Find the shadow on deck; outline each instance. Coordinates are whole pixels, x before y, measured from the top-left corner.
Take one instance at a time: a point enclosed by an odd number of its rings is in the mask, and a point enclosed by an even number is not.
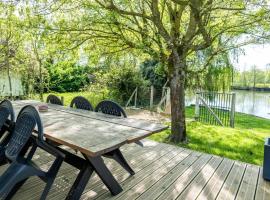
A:
[[[105,159],[108,167],[112,170],[115,177],[121,184],[124,191],[118,195],[113,197],[100,180],[96,174],[92,176],[87,186],[81,199],[139,199],[143,200],[148,199],[229,199],[270,199],[270,184],[262,179],[262,169],[261,167],[227,159],[216,156],[201,153],[161,143],[153,142],[149,140],[144,140],[144,148],[134,144],[127,145],[122,148],[124,154],[136,173],[134,176],[131,176],[113,161]],[[63,164],[48,198],[56,200],[65,199],[66,195],[74,181],[78,170],[67,164]],[[18,192],[13,199],[22,200],[38,199],[43,189],[44,185],[38,178],[30,178]],[[51,157],[43,152],[39,152],[35,158],[41,168],[47,168],[51,163]],[[0,175],[6,167],[3,165],[0,169]]]

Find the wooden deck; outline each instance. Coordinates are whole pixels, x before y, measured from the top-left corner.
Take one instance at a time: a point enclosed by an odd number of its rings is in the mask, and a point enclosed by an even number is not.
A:
[[[113,198],[95,173],[91,179],[81,199],[126,199],[130,200],[135,199],[142,199],[140,200],[151,199],[211,199],[259,199],[270,199],[270,184],[262,179],[262,168],[258,166],[252,165],[215,156],[201,153],[165,144],[144,140],[145,147],[141,147],[135,144],[125,145],[122,149],[125,156],[128,160],[135,171],[136,175],[132,177],[113,161],[106,159],[105,161],[112,170],[114,175],[125,191],[114,197]],[[75,178],[78,171],[67,164],[64,164],[61,169],[50,193],[48,199],[53,199],[55,200],[64,199]],[[14,199],[21,200],[39,199],[40,194],[43,189],[44,185],[38,178],[30,178],[15,196]],[[39,152],[35,158],[41,167],[45,168],[50,164],[51,158],[43,152]],[[2,172],[6,166],[0,167],[0,175]]]

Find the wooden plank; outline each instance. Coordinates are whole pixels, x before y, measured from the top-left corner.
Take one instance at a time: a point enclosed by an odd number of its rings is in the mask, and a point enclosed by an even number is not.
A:
[[[259,166],[251,165],[247,165],[246,170],[237,195],[236,199],[239,200],[252,200],[254,199],[257,185],[257,182],[259,174]]]
[[[146,168],[148,168],[155,164],[157,160],[170,155],[172,151],[176,151],[176,149],[174,148],[169,148],[171,147],[166,148],[166,150],[163,146],[161,149],[155,149],[155,152],[150,153],[152,154],[147,153],[143,153],[141,150],[138,152],[144,156],[136,156],[132,159],[128,159],[128,161],[132,166],[133,169],[136,173],[136,175],[143,173]],[[106,188],[102,182],[100,180],[96,181],[92,179],[91,179],[86,188],[83,195],[82,195],[81,199],[86,199],[90,198],[91,199],[95,197],[96,198],[102,194],[108,192]],[[129,180],[133,178],[133,177],[128,174],[123,168],[117,165],[118,168],[116,170],[109,168],[112,172],[117,181],[121,184],[122,183],[126,180]],[[55,200],[64,198],[62,196],[58,195],[51,199],[55,199]],[[179,151],[184,151],[184,148]],[[137,157],[139,158],[134,158]]]
[[[270,199],[270,183],[269,181],[265,181],[263,178],[262,174],[263,170],[263,169],[261,166],[259,174],[257,187],[255,199],[258,200],[266,200]]]
[[[155,123],[150,121],[138,119],[128,118],[121,118],[114,116],[110,115],[106,115],[102,113],[93,112],[89,111],[71,108],[52,104],[48,104],[49,108],[55,109],[60,111],[67,112],[73,114],[79,115],[93,119],[95,119],[116,124],[130,127],[147,131],[154,133],[159,132],[168,128],[169,127],[159,123]],[[25,100],[21,101],[14,101],[14,104],[19,104],[23,105],[28,104],[34,105],[36,106],[41,104],[41,102],[40,101],[30,100]]]
[[[78,170],[67,164],[63,164],[58,175],[50,194],[56,193],[57,194],[59,193],[59,189],[60,190],[64,191],[61,194],[66,195],[68,191],[78,172]],[[21,200],[27,200],[34,197],[38,199],[44,187],[44,183],[38,179],[32,179],[28,181],[27,181],[24,186],[21,188],[15,196]],[[157,146],[151,146],[151,148],[141,148],[139,152],[138,150],[138,146],[136,144],[136,149],[132,148],[132,145],[126,145],[130,147],[124,151],[124,154],[127,156],[134,155],[136,159],[141,157],[140,156],[139,154],[145,155],[143,154],[148,152],[152,153],[160,150],[163,146],[155,145]],[[106,160],[106,163],[108,167],[110,167],[114,166],[114,169],[118,169],[116,165],[112,165],[112,164],[111,160]],[[96,174],[95,176],[91,178],[91,183],[93,179],[95,180],[99,180],[99,179]],[[43,152],[41,156],[43,160],[45,158],[46,158]],[[31,190],[33,189],[33,183],[35,186],[35,191]],[[126,153],[127,150],[129,154]]]
[[[162,194],[164,190],[165,190],[174,182],[178,179],[178,177],[182,175],[198,158],[200,154],[193,153],[188,156],[188,157],[180,163],[169,173],[158,181],[149,189],[142,194],[138,199],[142,200],[147,199],[155,199]]]
[[[111,129],[111,132],[119,130],[119,132],[117,135],[123,136],[129,140],[135,139],[139,137],[143,137],[145,135],[147,136],[149,133],[149,131],[138,130],[137,128],[133,128],[128,126],[121,125],[108,122],[102,121],[95,119],[90,120],[80,115],[74,115],[49,108],[48,112],[41,112],[40,114],[45,126],[49,123],[50,127],[58,122],[61,126],[58,128],[70,128],[71,125],[74,130],[78,124],[81,123],[81,127],[82,126],[89,129],[94,131],[98,131],[102,128],[104,128],[100,131],[103,131],[103,129],[107,128],[106,131]],[[15,105],[14,107],[17,112],[22,108],[22,105]],[[111,135],[116,136],[115,132]],[[67,124],[67,123],[71,123],[72,124]],[[49,129],[48,126],[47,129]],[[130,131],[132,132],[127,132]]]
[[[123,199],[121,200],[128,199],[136,199],[141,195],[149,188],[150,188],[162,178],[166,176],[169,172],[170,174],[172,169],[173,169],[181,163],[181,164],[185,165],[185,163],[182,163],[188,158],[192,158],[188,156],[190,155],[190,151],[189,153],[189,155],[188,153],[186,157],[185,155],[180,159],[181,156],[179,156],[172,158],[176,161],[172,162],[171,162],[167,165],[161,168],[160,168],[144,179],[139,183],[130,188],[124,192],[122,193],[120,197],[117,197],[117,199]],[[198,158],[199,153],[194,157]]]
[[[169,186],[157,199],[176,199],[183,190],[188,186],[201,170],[208,162],[211,158],[213,156],[211,156],[207,154],[203,154],[200,158],[187,169],[181,176],[177,178],[178,179]]]
[[[123,187],[124,191],[118,195],[114,197],[112,197],[108,190],[104,188],[106,192],[104,192],[100,197],[98,194],[97,198],[92,198],[95,199],[103,199],[101,200],[110,199],[128,199],[127,194],[131,194],[130,191],[137,187],[140,188],[145,184],[144,180],[150,180],[155,181],[158,177],[162,176],[167,173],[175,166],[185,158],[189,155],[190,151],[186,152],[173,151],[173,152],[157,160],[151,165],[140,173],[137,173],[129,179],[128,179],[121,183],[122,187]]]
[[[136,172],[139,170],[139,166],[146,160],[150,162],[154,162],[158,158],[163,156],[171,151],[176,149],[176,147],[171,146],[164,144],[153,145],[153,143],[149,141],[150,146],[147,147],[147,142],[143,142],[146,143],[146,148],[142,148],[137,145],[133,147],[136,148],[130,148],[131,145],[127,145],[127,148],[122,152]],[[55,181],[54,185],[49,194],[48,199],[64,199],[74,180],[78,170],[66,164],[63,166],[68,166],[69,171],[65,168],[61,167],[61,169]],[[26,182],[22,189],[28,187],[28,193],[24,191],[19,190],[18,194],[16,194],[16,198],[23,200],[27,200],[31,198],[38,199],[45,185],[38,179],[36,179],[35,187],[35,191],[30,192],[33,187],[32,183],[33,180]],[[120,166],[113,161],[109,159],[105,159],[106,166],[112,171],[113,175],[119,173],[123,174],[128,175]],[[88,190],[93,189],[94,186],[103,186],[103,184],[100,180],[96,174],[92,176],[89,182],[89,185],[87,186]],[[184,149],[178,149],[181,151]],[[31,185],[27,185],[28,182]]]
[[[192,200],[196,198],[202,190],[218,167],[222,160],[222,158],[214,156],[211,159],[204,167],[200,172],[183,192],[182,194],[177,197],[177,199],[181,199]]]
[[[227,159],[223,159],[222,163],[220,165],[211,178],[207,184],[200,193],[198,197],[197,196],[197,200],[214,200],[218,194],[222,186],[225,181],[227,176],[231,169],[233,165],[234,161]]]
[[[234,199],[237,193],[241,183],[243,175],[245,171],[246,165],[245,163],[237,162],[235,162],[231,171],[223,185],[223,186],[217,198],[219,200],[227,200]]]
[[[166,144],[161,144],[147,140],[143,140],[146,147],[142,148],[137,145],[127,145],[122,147],[123,153],[132,167],[136,172],[135,176],[131,176],[115,162],[109,159],[105,159],[105,163],[112,172],[115,177],[123,187],[124,191],[113,198],[100,179],[94,174],[86,188],[81,199],[144,199],[148,200],[153,199],[208,199],[234,199],[238,198],[247,199],[252,199],[255,195],[255,199],[260,200],[266,200],[270,199],[270,183],[262,179],[262,170],[255,166],[239,162],[225,159],[220,163],[221,158],[192,151]],[[79,171],[64,162],[47,199],[53,200],[64,199],[78,172]],[[40,179],[33,177],[28,180],[18,192],[13,199],[16,200],[38,200],[45,185]],[[45,168],[49,166],[53,158],[43,151],[38,150],[37,154],[34,158],[38,165]],[[5,169],[6,166],[0,166],[0,175]],[[223,193],[230,194],[221,197]],[[257,173],[258,180],[255,179]],[[253,188],[257,188],[255,193]]]
[[[89,119],[85,117],[59,111],[53,109],[49,109],[48,112],[40,113],[41,118],[43,122],[44,127],[45,137],[51,140],[60,144],[65,145],[71,148],[82,152],[90,156],[94,156],[103,154],[119,147],[129,142],[129,140],[133,140],[136,138],[140,138],[148,135],[149,132],[125,126],[115,124],[98,120],[93,119],[89,120]],[[23,105],[15,105],[14,107],[17,112]]]

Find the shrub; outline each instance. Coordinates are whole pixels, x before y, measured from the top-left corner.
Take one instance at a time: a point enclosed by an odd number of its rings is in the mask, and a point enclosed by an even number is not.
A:
[[[49,90],[57,92],[71,92],[78,91],[89,85],[89,80],[88,75],[90,71],[90,67],[86,66],[80,66],[73,62],[68,61],[64,61],[53,65],[51,65],[47,68],[49,73]]]
[[[112,67],[109,73],[108,72],[106,76],[107,81],[107,85],[110,91],[110,96],[115,99],[120,103],[126,103],[134,90],[135,90],[137,86],[139,90],[141,90],[145,88],[149,85],[149,82],[144,80],[140,72],[136,67],[132,67],[128,66],[124,65],[126,66],[118,67]]]

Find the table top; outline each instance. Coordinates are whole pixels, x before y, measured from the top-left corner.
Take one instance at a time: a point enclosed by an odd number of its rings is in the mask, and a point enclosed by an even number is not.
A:
[[[64,145],[88,155],[89,156],[98,156],[118,148],[125,144],[135,142],[144,138],[154,133],[167,129],[168,127],[158,123],[153,123],[148,121],[129,118],[121,118],[94,112],[60,106],[58,105],[48,104],[49,108],[47,112],[40,112],[40,114],[44,128],[44,136],[48,139],[59,144]],[[36,106],[45,104],[34,100],[24,100],[22,101],[12,101],[14,109],[17,114],[21,108],[26,105],[31,105]]]

